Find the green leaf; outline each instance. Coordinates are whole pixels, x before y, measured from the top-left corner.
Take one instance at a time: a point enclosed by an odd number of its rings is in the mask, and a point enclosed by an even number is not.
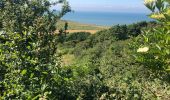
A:
[[[34,74],[35,73],[31,73],[30,78],[33,78]]]
[[[161,48],[157,43],[156,46],[160,51],[161,49]]]
[[[25,75],[27,72],[27,70],[25,69],[20,73],[23,75]]]
[[[169,55],[170,54],[170,50],[168,48],[166,51],[167,55]]]
[[[49,73],[45,72],[42,72],[42,73],[47,75]]]
[[[170,72],[170,69],[166,69],[167,72]]]

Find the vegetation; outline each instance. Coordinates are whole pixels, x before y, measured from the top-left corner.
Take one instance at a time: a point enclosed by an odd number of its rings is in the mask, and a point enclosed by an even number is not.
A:
[[[151,29],[145,30],[143,35],[137,38],[136,41],[138,41],[137,44],[135,44],[138,48],[137,60],[141,63],[145,65],[146,67],[151,68],[159,74],[161,73],[159,72],[168,72],[169,74],[170,68],[169,64],[170,58],[170,31],[169,33],[170,28],[169,24],[170,20],[170,3],[169,1],[159,0],[157,1],[153,1],[147,2],[145,3],[148,8],[152,11],[152,15],[151,13],[150,17],[155,19],[162,25]]]
[[[74,73],[74,67],[72,66],[76,66],[75,68],[82,68],[85,70],[94,71],[93,74],[89,73],[84,74],[85,76],[76,80],[81,84],[86,81],[84,80],[89,81],[89,84],[86,86],[93,86],[93,81],[85,77],[93,77],[99,81],[94,86],[98,86],[102,88],[93,87],[90,91],[97,91],[97,95],[95,93],[91,92],[87,94],[78,90],[79,97],[82,99],[88,99],[85,97],[89,97],[92,99],[127,99],[131,100],[136,99],[165,99],[169,98],[169,85],[168,81],[169,79],[167,74],[163,74],[158,76],[150,70],[146,68],[137,61],[134,60],[134,56],[132,51],[134,51],[133,45],[134,41],[142,35],[142,31],[148,29],[159,26],[159,24],[155,22],[141,22],[129,26],[121,25],[114,26],[109,29],[104,30],[99,32],[95,34],[87,35],[89,33],[81,33],[77,33],[67,34],[66,41],[59,45],[59,49],[58,54],[62,55],[62,67],[65,67],[70,70]],[[78,40],[75,43],[75,38],[69,38],[73,36]],[[125,31],[126,37],[120,34],[124,34]],[[80,41],[82,35],[84,39]],[[132,35],[131,32],[135,32]],[[85,80],[81,79],[86,78]],[[82,96],[79,94],[83,94]],[[87,91],[87,90],[81,89]]]
[[[149,16],[159,21],[156,22],[142,22],[129,25],[117,25],[110,28],[101,30],[95,34],[91,34],[88,32],[78,32],[67,34],[63,31],[60,31],[60,34],[54,34],[57,27],[57,21],[66,13],[70,11],[70,8],[67,1],[63,0],[56,2],[50,2],[46,0],[37,1],[33,0],[0,0],[0,11],[2,16],[0,16],[0,95],[0,99],[11,100],[15,99],[24,100],[79,100],[125,100],[142,100],[149,99],[157,100],[155,99],[168,100],[170,97],[169,56],[170,43],[169,22],[169,0],[149,0],[145,2],[146,5],[153,13]],[[48,9],[52,6],[58,4],[63,4],[61,11],[57,13]],[[65,30],[71,26],[68,23],[69,27],[65,27]]]
[[[56,96],[57,93],[60,94],[58,86],[62,80],[62,77],[60,78],[58,73],[59,67],[55,52],[57,47],[56,46],[56,38],[53,34],[56,29],[56,20],[62,16],[70,10],[70,8],[67,1],[61,0],[58,2],[50,2],[46,0],[37,1],[33,0],[0,0],[0,9],[1,17],[0,15],[1,23],[1,27],[2,27],[0,35],[1,40],[0,41],[0,74],[1,72],[0,81],[0,99],[8,99],[6,100],[15,99],[43,99],[50,98],[52,99],[61,97]],[[63,4],[62,11],[57,15],[53,15],[53,11],[49,10],[50,6],[57,4],[61,4],[59,3]]]
[[[71,21],[61,20],[59,20],[57,26],[58,29],[63,29],[64,27],[65,22],[67,22],[69,26],[68,25],[68,30],[100,30],[108,28],[104,26],[91,25],[87,24],[83,24]]]

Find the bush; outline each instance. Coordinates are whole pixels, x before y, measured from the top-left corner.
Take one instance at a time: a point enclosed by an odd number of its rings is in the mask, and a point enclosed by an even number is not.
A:
[[[88,32],[75,32],[77,33],[72,33],[67,35],[66,40],[66,42],[71,41],[75,41],[80,42],[86,40],[90,35],[90,33]]]
[[[137,60],[145,66],[153,69],[154,71],[159,72],[165,71],[169,72],[170,70],[169,62],[170,60],[170,51],[169,53],[170,47],[170,34],[169,29],[170,31],[169,25],[170,19],[169,21],[170,16],[169,12],[170,10],[169,3],[170,3],[169,1],[161,0],[156,0],[158,1],[147,2],[147,0],[145,4],[153,12],[150,16],[150,17],[156,19],[160,24],[161,22],[162,26],[157,26],[157,27],[153,29],[149,29],[143,32],[144,34],[137,38],[136,42],[137,50],[136,49],[137,55]]]
[[[0,11],[2,15],[0,17],[2,24],[2,31],[0,34],[1,41],[0,39],[0,72],[2,76],[0,76],[0,99],[48,99],[57,98],[56,92],[62,92],[57,90],[58,86],[61,86],[60,81],[62,81],[62,78],[60,78],[58,73],[59,69],[59,63],[55,53],[57,48],[56,43],[56,35],[52,35],[56,29],[55,24],[56,26],[56,20],[64,14],[70,10],[67,2],[63,1],[52,3],[46,0],[34,1],[36,0],[2,0],[0,1],[4,6],[0,6]],[[64,4],[61,12],[59,15],[55,15],[49,8],[55,3],[60,3]]]

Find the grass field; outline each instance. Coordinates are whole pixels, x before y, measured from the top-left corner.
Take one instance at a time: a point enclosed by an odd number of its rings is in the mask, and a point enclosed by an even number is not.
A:
[[[58,31],[60,29],[64,29],[65,22],[69,23],[68,24],[68,31],[66,31],[70,33],[77,32],[89,32],[93,34],[97,32],[98,31],[109,28],[110,27],[102,26],[92,25],[88,24],[84,24],[76,22],[70,21],[69,21],[62,20],[58,21],[57,25],[58,23],[57,27]]]
[[[81,32],[90,32],[91,34],[95,34],[97,32],[101,30],[67,30],[68,33]],[[58,30],[55,32],[58,33]]]

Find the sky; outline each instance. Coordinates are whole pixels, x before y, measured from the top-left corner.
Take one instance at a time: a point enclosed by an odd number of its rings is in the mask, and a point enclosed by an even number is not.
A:
[[[89,11],[106,12],[125,12],[142,13],[148,13],[149,11],[144,5],[143,1],[145,0],[66,0],[69,1],[70,5],[72,9],[72,10],[77,11]]]

